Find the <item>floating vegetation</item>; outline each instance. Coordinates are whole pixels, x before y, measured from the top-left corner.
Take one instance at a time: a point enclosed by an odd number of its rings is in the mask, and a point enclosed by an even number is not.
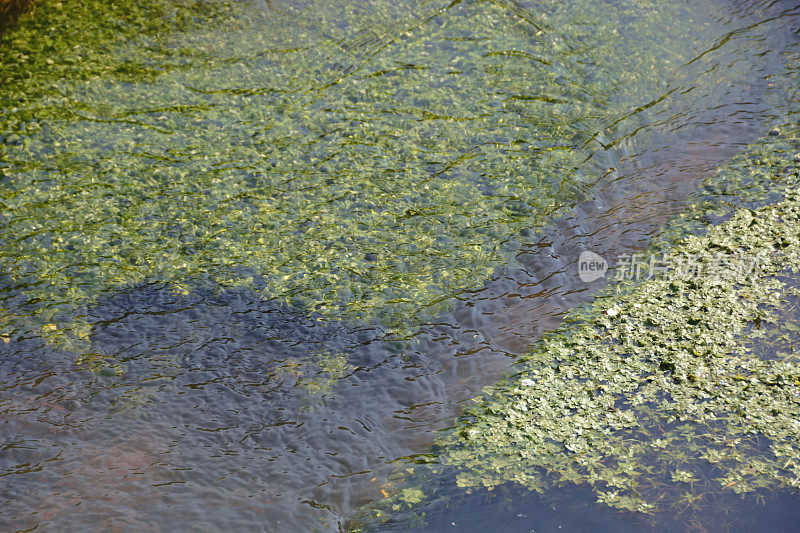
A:
[[[68,4],[46,2],[0,41],[0,59],[6,81],[0,94],[6,112],[0,119],[1,268],[6,284],[22,299],[48,342],[71,351],[92,353],[82,314],[101,296],[138,283],[164,283],[188,292],[199,286],[250,287],[269,299],[327,317],[379,322],[391,328],[405,328],[423,316],[442,312],[455,294],[481,285],[499,264],[514,264],[513,250],[613,164],[608,154],[650,134],[647,115],[667,108],[673,91],[689,82],[707,96],[731,86],[732,80],[705,72],[710,56],[696,58],[698,43],[685,40],[684,7],[656,2],[617,2],[612,6],[582,0],[525,5],[503,2],[423,2],[404,5],[378,0],[369,5],[311,5],[300,29],[292,12],[261,15],[246,6],[210,3]],[[202,10],[231,15],[207,34],[164,31],[175,20],[210,19]]]
[[[658,249],[692,258],[700,268],[696,272],[671,270],[643,282],[615,284],[586,308],[575,311],[563,328],[544,337],[532,352],[515,363],[512,375],[492,386],[463,413],[454,430],[441,434],[437,442],[438,457],[432,465],[401,476],[396,486],[423,490],[426,502],[437,499],[429,479],[438,472],[454,472],[459,487],[491,489],[512,481],[540,493],[564,484],[590,485],[598,501],[614,508],[641,513],[685,511],[702,507],[724,493],[753,494],[762,489],[800,489],[800,362],[797,352],[799,291],[795,280],[800,267],[800,166],[791,156],[800,145],[795,125],[782,138],[755,144],[706,184],[725,188],[729,179],[742,188],[738,202],[712,206],[726,220],[709,228],[703,236],[687,234],[685,229],[708,215],[696,206],[672,225]],[[399,490],[369,512],[380,521],[401,509],[418,510],[403,498]],[[773,201],[776,190],[783,199],[753,210],[741,204]],[[740,261],[757,260],[758,268],[742,269]]]

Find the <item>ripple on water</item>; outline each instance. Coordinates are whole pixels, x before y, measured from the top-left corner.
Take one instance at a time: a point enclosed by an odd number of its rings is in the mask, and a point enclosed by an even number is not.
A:
[[[356,505],[381,496],[381,486],[394,468],[426,452],[436,429],[447,426],[461,405],[494,379],[544,331],[556,326],[567,309],[588,299],[603,282],[587,285],[578,280],[573,263],[584,248],[611,256],[643,248],[692,193],[697,183],[782,113],[778,99],[786,28],[797,19],[780,15],[785,6],[753,3],[696,14],[697,25],[681,31],[682,42],[659,42],[632,22],[629,38],[642,39],[643,48],[697,52],[695,61],[656,80],[640,70],[635,55],[604,65],[619,49],[588,50],[591,31],[570,42],[569,29],[597,22],[592,10],[560,13],[559,26],[537,29],[538,3],[465,4],[440,12],[431,4],[343,4],[327,11],[313,3],[274,3],[251,24],[165,38],[164,75],[148,82],[104,78],[76,87],[70,109],[81,116],[46,122],[27,144],[7,142],[3,157],[19,174],[3,173],[45,194],[58,189],[66,201],[89,198],[78,210],[22,202],[17,219],[29,224],[56,212],[59,225],[76,212],[98,215],[83,235],[100,236],[96,257],[78,256],[69,267],[158,259],[156,267],[127,283],[69,273],[58,290],[34,280],[4,282],[3,306],[22,316],[32,312],[34,288],[51,297],[86,281],[91,304],[76,307],[91,326],[90,341],[100,372],[76,364],[75,355],[43,344],[31,324],[0,345],[2,529],[50,525],[55,529],[184,527],[269,529],[332,528]],[[405,267],[447,270],[460,223],[486,251],[500,244],[505,253],[486,263],[477,255],[463,259],[464,278],[454,288],[440,282],[425,298],[453,295],[455,303],[422,314],[416,303],[399,315],[414,326],[399,331],[373,320],[337,320],[337,313],[311,314],[302,306],[321,298],[307,279],[263,293],[234,286],[212,291],[205,283],[175,285],[216,255],[232,260],[214,273],[238,268],[250,249],[259,249],[258,232],[245,233],[243,249],[202,248],[184,232],[198,205],[213,216],[214,231],[235,231],[237,213],[263,191],[276,208],[274,232],[291,244],[356,235],[341,255],[314,248],[291,267],[309,273],[316,257],[351,258],[363,279],[383,260],[386,234],[416,259]],[[138,207],[141,247],[123,247],[117,260],[113,213]],[[328,226],[302,219],[298,205],[316,198],[334,205]],[[389,232],[366,235],[356,221],[382,201],[402,210],[387,224],[378,208],[366,221]],[[2,242],[22,246],[30,228],[8,224]],[[450,201],[466,205],[455,220],[442,220]],[[51,253],[58,223],[37,242]],[[440,195],[418,194],[431,179],[441,182]],[[542,46],[537,32],[553,30],[553,50]],[[127,190],[116,172],[120,166],[137,181]],[[420,245],[420,234],[442,238],[433,248]],[[464,30],[484,7],[489,21]],[[132,57],[147,43],[133,41],[123,51]],[[481,225],[470,222],[478,207],[489,213]],[[508,176],[518,180],[510,192],[498,183]],[[393,293],[379,297],[380,305],[391,310]],[[41,250],[21,247],[39,265]],[[422,222],[417,226],[398,223],[405,215]],[[527,173],[546,176],[532,185]]]

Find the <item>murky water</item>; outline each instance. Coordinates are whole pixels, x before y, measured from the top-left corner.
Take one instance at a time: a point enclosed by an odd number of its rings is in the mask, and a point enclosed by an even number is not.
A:
[[[585,285],[576,275],[575,260],[587,248],[609,257],[645,247],[669,217],[680,211],[701,180],[773,124],[792,114],[783,96],[797,74],[784,69],[784,55],[796,51],[800,13],[791,2],[673,2],[652,11],[624,2],[558,4],[546,2],[373,2],[269,2],[236,8],[233,21],[129,41],[111,51],[116,62],[143,60],[158,73],[143,79],[107,75],[80,82],[66,78],[28,106],[24,132],[3,136],[3,197],[0,371],[0,523],[3,529],[202,529],[335,530],[357,506],[379,497],[391,470],[427,452],[435,430],[449,425],[461,404],[495,379],[570,307],[587,300],[603,281]],[[560,513],[533,517],[520,494],[511,503],[527,529],[561,521]],[[597,518],[581,523],[617,524],[618,517],[589,506]],[[497,501],[490,497],[461,509],[497,510]]]

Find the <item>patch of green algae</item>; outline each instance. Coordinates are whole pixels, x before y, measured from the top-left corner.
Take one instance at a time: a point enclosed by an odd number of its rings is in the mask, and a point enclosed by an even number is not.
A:
[[[0,101],[3,111],[0,115],[0,133],[7,136],[27,120],[41,120],[49,116],[62,117],[64,112],[57,107],[65,102],[52,100],[45,104],[41,99],[65,96],[58,91],[66,83],[104,77],[118,79],[150,79],[164,70],[152,68],[161,58],[161,51],[153,47],[138,50],[136,56],[121,57],[115,47],[132,39],[157,39],[165,34],[197,28],[198,23],[222,20],[233,12],[230,3],[222,0],[150,0],[138,2],[129,0],[89,0],[81,2],[70,2],[54,0],[38,0],[32,10],[0,36]],[[16,134],[26,133],[17,129]]]
[[[727,222],[711,230],[703,237],[688,239],[680,250],[707,268],[717,265],[717,253],[744,252],[748,258],[760,257],[760,276],[743,277],[734,269],[718,269],[717,275],[697,278],[673,272],[644,283],[632,291],[598,299],[597,306],[607,306],[606,315],[576,327],[570,335],[545,338],[538,349],[519,364],[517,377],[494,388],[477,409],[470,409],[458,431],[442,441],[448,448],[442,462],[465,469],[458,475],[458,485],[492,487],[510,480],[543,492],[551,483],[587,483],[597,491],[598,500],[614,507],[644,512],[659,506],[661,500],[676,501],[670,490],[706,494],[722,490],[745,492],[781,485],[800,489],[800,361],[793,354],[767,361],[751,350],[743,336],[753,324],[773,324],[789,287],[773,276],[800,259],[800,191],[791,190],[785,201],[758,211],[740,210]]]
[[[33,3],[32,0],[0,0],[0,34],[4,31],[6,27],[13,23],[20,14],[30,9]]]
[[[711,55],[691,62],[709,44],[686,38],[686,7],[658,2],[543,2],[533,5],[504,2],[410,2],[403,5],[377,0],[369,4],[309,3],[302,15],[272,12],[263,18],[243,8],[256,22],[234,20],[187,34],[151,30],[141,8],[108,10],[86,36],[58,11],[77,7],[45,3],[0,43],[6,81],[0,97],[9,111],[0,119],[0,180],[2,267],[8,286],[36,309],[36,327],[53,344],[91,354],[81,314],[98,299],[122,287],[156,281],[189,290],[198,285],[251,286],[268,298],[329,317],[377,321],[394,328],[404,328],[422,314],[440,313],[457,293],[480,286],[498,265],[513,262],[513,250],[564,205],[579,199],[583,189],[610,166],[598,153],[625,143],[649,121],[647,115],[668,107],[673,90],[690,82],[708,96],[735,82],[706,71]],[[700,35],[710,21],[696,20],[690,33]],[[99,46],[107,35],[113,45]]]
[[[79,360],[94,370],[120,372],[120,366],[89,350],[90,327],[79,318],[81,306],[87,302],[81,287],[86,282],[73,273],[66,293],[56,296],[51,289],[54,271],[70,267],[55,250],[39,248],[40,258],[50,263],[49,271],[40,271],[35,280],[25,277],[31,270],[31,264],[22,260],[24,252],[15,244],[57,221],[36,220],[31,210],[35,204],[46,200],[41,197],[29,198],[34,203],[23,207],[24,214],[7,201],[20,192],[13,176],[20,166],[37,166],[45,156],[41,148],[52,150],[54,141],[46,137],[35,139],[41,130],[56,123],[67,123],[77,118],[72,94],[76,85],[100,79],[122,83],[150,81],[163,72],[165,53],[159,47],[139,48],[135,54],[120,55],[118,47],[132,40],[157,40],[167,34],[190,30],[199,24],[227,20],[232,12],[231,3],[223,1],[187,0],[148,0],[143,2],[99,0],[80,2],[41,0],[0,34],[0,213],[2,220],[0,262],[5,285],[12,287],[21,279],[50,288],[24,293],[37,307],[33,322],[30,310],[10,306],[3,311],[1,339],[8,343],[21,328],[31,327],[49,343],[80,354]],[[86,219],[86,213],[74,211],[69,214],[75,220]],[[53,308],[62,307],[59,318]],[[27,227],[25,236],[16,232]],[[40,181],[40,187],[49,187]]]

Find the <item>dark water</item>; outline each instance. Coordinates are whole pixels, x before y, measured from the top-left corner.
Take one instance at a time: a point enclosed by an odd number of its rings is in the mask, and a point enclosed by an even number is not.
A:
[[[446,507],[429,506],[418,510],[425,516],[425,523],[405,521],[384,524],[375,531],[457,531],[461,532],[502,531],[517,533],[569,531],[625,532],[650,531],[755,531],[781,532],[796,531],[800,520],[796,495],[785,494],[771,495],[758,502],[746,501],[735,494],[712,503],[717,508],[706,508],[701,512],[685,507],[677,508],[671,516],[650,517],[612,510],[595,502],[595,495],[589,490],[573,487],[554,491],[545,497],[512,487],[506,487],[492,491],[480,491],[467,495],[455,488],[438,487],[454,495]]]
[[[355,237],[347,251],[360,260],[404,239],[419,244],[436,229],[394,228],[368,235],[348,220],[366,216],[357,203],[337,205],[337,185],[350,182],[356,192],[382,186],[385,202],[435,174],[495,199],[498,179],[547,167],[546,185],[520,183],[514,199],[548,199],[534,206],[537,217],[510,219],[508,226],[545,225],[524,239],[512,231],[489,236],[505,241],[506,260],[500,264],[464,259],[464,271],[491,271],[490,277],[464,275],[453,287],[437,281],[421,298],[454,297],[449,306],[416,304],[398,315],[408,326],[398,329],[380,321],[414,285],[407,281],[377,304],[381,311],[362,320],[308,302],[327,302],[315,284],[243,286],[184,282],[184,276],[147,274],[128,283],[106,282],[107,270],[43,281],[42,272],[59,263],[28,261],[29,275],[3,273],[2,306],[19,316],[33,315],[51,297],[55,318],[72,312],[91,325],[91,354],[114,365],[97,367],[43,341],[40,322],[22,322],[0,347],[0,527],[4,530],[185,529],[336,530],[358,506],[381,497],[381,487],[393,469],[427,452],[435,431],[450,424],[460,405],[497,377],[569,308],[587,300],[603,281],[587,284],[578,279],[574,261],[587,248],[609,257],[645,247],[668,219],[681,210],[702,179],[769,128],[797,113],[784,102],[797,74],[785,69],[786,53],[797,53],[800,14],[792,2],[676,3],[687,18],[646,32],[631,22],[630,40],[620,48],[579,50],[588,37],[564,38],[546,69],[585,89],[564,94],[597,102],[568,134],[554,115],[539,125],[540,108],[527,106],[514,76],[542,74],[540,70],[517,70],[512,58],[499,65],[487,54],[468,61],[462,57],[480,42],[501,42],[488,14],[483,27],[471,27],[473,11],[492,4],[523,20],[553,6],[533,3],[467,3],[442,10],[430,4],[342,4],[341,11],[312,3],[268,3],[247,9],[240,25],[169,37],[164,45],[196,52],[186,65],[165,64],[165,74],[151,82],[120,82],[102,79],[71,87],[69,109],[86,111],[86,120],[45,122],[22,152],[10,144],[6,155],[17,192],[35,186],[68,194],[40,204],[25,196],[2,234],[7,257],[50,257],[55,248],[30,251],[9,236],[25,222],[52,241],[66,223],[49,226],[50,216],[95,217],[103,197],[123,194],[122,182],[160,211],[148,220],[174,224],[141,240],[144,253],[184,232],[183,220],[208,214],[212,195],[216,215],[244,209],[233,192],[293,182],[270,197],[287,199],[271,216],[283,221],[288,243],[329,238],[332,232],[297,219],[299,200],[319,199],[316,214],[327,212]],[[646,522],[596,507],[589,496],[578,491],[548,500],[519,493],[475,495],[434,516],[429,528],[528,530],[639,530]],[[797,523],[794,497],[724,528],[789,530]],[[416,53],[421,66],[428,52],[455,77],[433,81],[404,76],[381,89],[394,91],[384,100],[369,80],[415,71],[408,59]],[[645,62],[624,57],[609,67],[583,64],[589,58],[641,49],[674,52],[674,64],[663,58],[656,77],[640,70]],[[537,150],[569,137],[570,158],[549,154],[535,158],[513,139],[537,136]],[[166,184],[152,192],[116,179],[114,164],[135,177],[163,174]],[[94,296],[66,312],[60,302],[72,282]],[[56,203],[93,187],[109,190],[63,212]],[[107,241],[96,255],[69,259],[66,264],[113,264]],[[441,271],[453,257],[446,245],[424,249],[418,253],[443,256],[427,265]],[[410,167],[395,189],[377,179],[400,162]],[[257,270],[237,247],[209,247],[208,257],[226,253],[251,270]],[[255,146],[270,169],[262,170],[245,141],[263,130],[268,139]],[[206,253],[143,255],[171,266]],[[418,47],[393,48],[397,35],[422,31]],[[576,26],[597,24],[598,13],[575,9]],[[527,41],[537,52],[534,31],[507,36],[516,48]],[[423,195],[397,201],[401,208],[430,205]],[[153,44],[144,40],[122,46],[121,58]],[[288,265],[306,273],[311,261],[300,252]],[[253,250],[259,246],[230,230],[230,241]],[[440,188],[444,207],[467,201]],[[181,170],[197,177],[197,189],[175,177]],[[418,139],[384,142],[410,129]],[[450,223],[458,229],[471,214],[469,208]],[[500,121],[511,119],[521,132],[506,132]],[[335,130],[340,137],[326,145],[320,139]],[[199,260],[188,269],[214,273]],[[351,86],[332,81],[355,76]],[[693,527],[679,518],[671,527]],[[459,113],[473,117],[460,127]],[[421,93],[438,88],[436,99]]]

